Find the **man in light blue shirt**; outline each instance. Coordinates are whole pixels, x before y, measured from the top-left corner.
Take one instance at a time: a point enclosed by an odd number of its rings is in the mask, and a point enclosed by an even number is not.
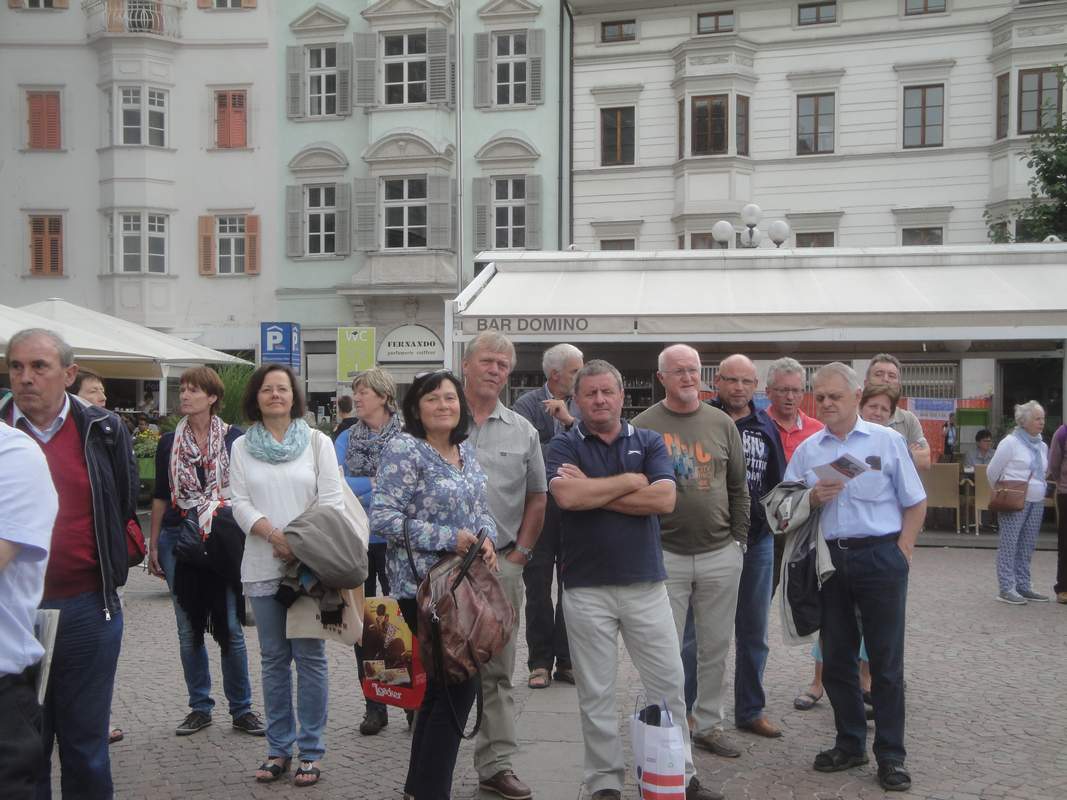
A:
[[[43,766],[43,744],[41,736],[41,715],[35,692],[35,669],[44,652],[34,634],[35,611],[41,599],[53,525],[58,508],[57,497],[46,460],[40,448],[25,434],[0,422],[0,536],[0,784],[7,799],[34,798],[39,774]]]
[[[866,763],[866,721],[856,657],[862,635],[870,658],[875,726],[874,754],[878,762],[878,781],[886,791],[904,791],[912,785],[904,764],[905,698],[903,684],[903,659],[907,586],[913,549],[925,515],[926,495],[903,436],[892,430],[860,419],[858,413],[863,387],[852,368],[837,361],[820,369],[813,378],[817,416],[827,427],[800,444],[787,468],[785,481],[803,481],[809,486],[811,507],[821,507],[820,528],[828,543],[835,572],[822,587],[821,633],[824,659],[823,683],[835,712],[837,735],[834,747],[818,754],[813,765],[817,771],[834,772]],[[826,480],[813,471],[847,454],[868,466],[868,470],[848,480]]]

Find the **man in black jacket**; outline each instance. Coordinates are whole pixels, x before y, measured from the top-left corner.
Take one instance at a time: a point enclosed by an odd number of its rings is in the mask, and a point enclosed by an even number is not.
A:
[[[764,416],[758,415],[753,400],[758,383],[756,367],[747,356],[735,354],[721,361],[715,381],[717,398],[711,403],[726,412],[735,422],[741,435],[747,470],[747,481],[751,504],[750,527],[739,589],[735,623],[735,723],[737,727],[770,738],[781,737],[781,730],[764,715],[765,700],[762,679],[768,653],[767,630],[772,588],[773,544],[760,498],[780,482],[785,468],[785,460],[780,438],[773,426]]]
[[[127,430],[115,415],[66,393],[78,372],[70,346],[54,331],[30,329],[16,333],[9,341],[7,353],[13,396],[0,407],[0,418],[31,436],[44,453],[59,499],[41,607],[61,610],[43,716],[45,763],[38,784],[38,800],[51,797],[50,759],[54,741],[59,741],[63,796],[107,800],[113,796],[108,746],[110,704],[122,635],[123,617],[116,590],[126,582],[128,567],[125,526],[134,513],[139,479]]]

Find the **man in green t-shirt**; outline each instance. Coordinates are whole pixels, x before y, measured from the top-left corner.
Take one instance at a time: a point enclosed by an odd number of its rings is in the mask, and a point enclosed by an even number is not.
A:
[[[661,517],[661,533],[667,588],[680,643],[683,636],[688,609],[692,603],[697,635],[697,699],[693,709],[695,726],[693,744],[724,757],[738,757],[740,752],[723,731],[724,708],[723,696],[726,661],[731,640],[743,560],[743,549],[749,533],[750,504],[746,478],[746,465],[740,433],[730,416],[700,401],[700,358],[696,350],[686,345],[672,345],[660,353],[657,375],[665,390],[665,399],[633,419],[633,425],[661,433],[672,460],[677,484],[677,500],[674,511]]]

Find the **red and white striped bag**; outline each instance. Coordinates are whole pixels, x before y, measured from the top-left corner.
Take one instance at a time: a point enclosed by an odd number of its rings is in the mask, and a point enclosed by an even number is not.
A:
[[[634,758],[634,769],[642,800],[685,800],[685,746],[681,728],[673,723],[667,705],[663,703],[659,705],[649,705],[635,712],[631,720],[631,739]]]

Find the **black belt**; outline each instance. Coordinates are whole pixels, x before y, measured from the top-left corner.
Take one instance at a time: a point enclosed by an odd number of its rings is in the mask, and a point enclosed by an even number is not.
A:
[[[899,538],[900,532],[896,532],[891,534],[849,538],[840,538],[833,540],[839,549],[844,550],[861,549],[887,542],[895,542]]]

